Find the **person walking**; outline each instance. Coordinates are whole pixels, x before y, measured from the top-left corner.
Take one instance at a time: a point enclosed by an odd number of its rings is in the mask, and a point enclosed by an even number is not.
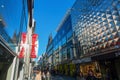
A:
[[[47,71],[46,76],[47,80],[51,80],[51,75],[49,71]]]
[[[46,80],[46,77],[45,72],[42,72],[42,80]]]
[[[37,71],[36,74],[36,79],[34,80],[43,80],[41,79],[42,75],[41,77],[41,71]]]
[[[88,75],[86,79],[87,80],[97,80],[97,79],[94,75],[93,71],[91,70],[88,71]]]

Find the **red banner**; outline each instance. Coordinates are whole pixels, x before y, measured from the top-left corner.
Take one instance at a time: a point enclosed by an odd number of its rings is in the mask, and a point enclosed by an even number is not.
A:
[[[38,35],[37,34],[33,34],[32,37],[32,45],[35,45],[36,40],[37,42]]]
[[[38,36],[37,34],[33,34],[32,37],[32,46],[31,51],[30,58],[36,58],[37,57],[36,54],[36,49],[35,49],[37,44],[36,43]]]
[[[36,58],[37,56],[36,57],[35,45],[32,45],[32,48],[30,57],[32,58]]]
[[[26,33],[22,33],[21,38],[20,51],[20,52],[18,57],[20,58],[24,58],[25,48],[24,44],[25,45],[26,44],[26,40],[27,36]]]

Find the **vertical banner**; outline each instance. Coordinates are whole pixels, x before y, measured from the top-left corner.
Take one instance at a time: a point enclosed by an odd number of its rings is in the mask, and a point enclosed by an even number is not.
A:
[[[24,56],[26,45],[25,47],[27,38],[26,33],[22,33],[21,38],[20,51],[19,55],[17,56],[20,58],[24,58]]]
[[[32,34],[32,42],[31,51],[30,58],[36,58],[37,57],[38,49],[38,34]]]

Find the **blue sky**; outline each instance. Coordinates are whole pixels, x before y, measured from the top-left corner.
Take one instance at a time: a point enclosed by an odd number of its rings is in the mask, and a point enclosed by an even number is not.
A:
[[[47,43],[48,41],[48,37],[51,32],[53,36],[55,35],[56,31],[56,29],[65,15],[66,11],[71,8],[75,1],[76,0],[34,0],[34,18],[36,21],[36,33],[39,34],[39,51],[38,55],[40,55],[45,52]]]
[[[34,18],[36,21],[36,27],[35,34],[36,32],[39,36],[39,52],[38,54],[40,55],[45,52],[47,43],[48,41],[48,36],[49,36],[51,32],[53,35],[54,36],[56,32],[56,30],[58,26],[61,22],[61,21],[65,15],[67,11],[67,10],[71,8],[75,1],[76,0],[34,0],[34,8],[33,15],[34,13]],[[14,31],[15,33],[15,29],[18,33],[19,31],[20,23],[22,7],[22,0],[19,1],[15,0],[10,0],[9,2],[5,0],[0,0],[0,16],[1,14],[6,24],[6,27],[5,28],[8,33],[8,36],[9,34],[12,38]],[[24,20],[24,27],[23,32],[26,32],[26,28],[25,26],[27,25]],[[27,20],[27,16],[28,12],[27,14],[27,8],[26,11],[26,18]],[[28,6],[26,5],[25,5],[26,7]],[[27,4],[26,2],[25,4]]]

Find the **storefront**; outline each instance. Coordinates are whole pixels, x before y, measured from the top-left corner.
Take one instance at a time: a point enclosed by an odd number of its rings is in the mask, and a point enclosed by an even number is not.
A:
[[[70,74],[70,65],[68,64],[61,64],[58,66],[58,70],[59,74],[68,75]]]
[[[102,80],[106,80],[107,77],[110,77],[111,80],[120,80],[120,58],[119,53],[120,55],[119,51],[114,51],[116,52],[113,52],[101,55],[97,56],[95,56],[91,59],[96,60],[100,63],[99,64],[101,71],[102,76]]]
[[[95,73],[94,74],[97,78],[101,78],[101,72],[100,67],[98,63],[99,62],[88,62],[90,63],[80,64],[80,71],[84,74],[82,75],[87,76],[88,75],[88,71],[91,70]]]
[[[69,65],[70,71],[69,72],[70,76],[74,76],[76,69],[76,68],[75,64],[71,63]]]
[[[61,63],[59,66],[59,70],[58,68],[59,71],[59,74],[63,74],[63,67]]]
[[[97,78],[101,78],[101,72],[99,64],[97,61],[93,61],[92,62],[91,57],[87,57],[89,58],[84,58],[76,60],[73,60],[72,63],[74,63],[75,67],[76,71],[75,69],[76,73],[82,72],[85,77],[88,75],[88,71],[91,70],[95,73],[94,74]]]

